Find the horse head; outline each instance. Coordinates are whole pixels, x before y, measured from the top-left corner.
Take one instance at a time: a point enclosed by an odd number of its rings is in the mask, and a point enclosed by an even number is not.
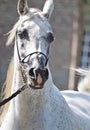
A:
[[[27,79],[27,84],[33,88],[36,89],[38,88],[39,89],[43,87],[49,76],[49,74],[47,66],[47,62],[48,62],[50,46],[51,42],[53,42],[54,38],[54,35],[51,27],[49,23],[49,21],[51,14],[53,10],[53,0],[47,0],[42,11],[38,9],[30,8],[28,8],[27,1],[25,0],[19,0],[18,5],[18,12],[20,16],[18,23],[15,25],[16,29],[15,34],[15,43],[16,49],[18,56],[19,61],[20,61],[23,66],[26,73]],[[15,28],[14,29],[15,31]]]

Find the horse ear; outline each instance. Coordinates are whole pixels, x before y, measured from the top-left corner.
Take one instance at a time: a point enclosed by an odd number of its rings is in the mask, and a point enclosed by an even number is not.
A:
[[[28,11],[27,0],[19,0],[18,3],[17,8],[19,15],[23,15],[27,13]]]
[[[49,19],[53,11],[54,7],[54,5],[53,0],[46,0],[45,4],[43,8],[43,14]]]

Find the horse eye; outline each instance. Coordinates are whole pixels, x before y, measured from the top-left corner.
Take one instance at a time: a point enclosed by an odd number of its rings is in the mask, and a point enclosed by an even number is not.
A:
[[[54,40],[54,36],[52,32],[48,32],[47,35],[47,39],[49,43],[53,42]]]
[[[21,39],[24,39],[29,40],[29,38],[28,33],[26,29],[22,30],[24,31],[19,31],[18,34]]]

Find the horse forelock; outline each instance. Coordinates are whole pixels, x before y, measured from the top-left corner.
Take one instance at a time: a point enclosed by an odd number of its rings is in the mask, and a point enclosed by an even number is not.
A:
[[[17,29],[21,24],[23,22],[27,20],[32,18],[33,16],[37,15],[41,17],[42,19],[42,14],[40,10],[39,9],[31,8],[30,7],[30,11],[24,16],[21,16],[17,22],[16,23],[11,30],[12,31],[9,31],[8,35],[9,34],[6,44],[8,47],[11,43],[12,44],[13,41],[15,37]]]

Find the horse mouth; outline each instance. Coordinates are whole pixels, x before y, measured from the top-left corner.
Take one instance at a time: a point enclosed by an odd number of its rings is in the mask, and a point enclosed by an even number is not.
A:
[[[33,73],[32,73],[30,77],[29,75],[29,79],[30,81],[29,86],[33,89],[41,89],[45,86],[44,85],[48,78],[49,74],[48,69],[45,69],[41,70],[43,69],[39,69],[37,70]]]

